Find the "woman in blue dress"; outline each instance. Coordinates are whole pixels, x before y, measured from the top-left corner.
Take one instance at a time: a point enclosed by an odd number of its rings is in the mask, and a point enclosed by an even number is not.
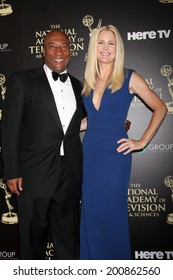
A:
[[[87,119],[83,120],[81,127],[82,130],[86,130],[83,141],[84,166],[83,177],[81,213],[80,236],[80,259],[104,260],[127,259],[131,259],[131,251],[128,218],[127,193],[130,177],[131,167],[132,151],[143,149],[149,142],[155,134],[162,122],[167,112],[166,106],[148,86],[145,81],[137,72],[130,69],[124,69],[124,48],[122,38],[115,26],[109,25],[94,30],[90,40],[84,80],[83,97],[85,107],[87,111]],[[141,138],[138,140],[129,139],[124,125],[128,112],[130,104],[134,96],[136,94],[150,107],[153,112],[150,123]]]

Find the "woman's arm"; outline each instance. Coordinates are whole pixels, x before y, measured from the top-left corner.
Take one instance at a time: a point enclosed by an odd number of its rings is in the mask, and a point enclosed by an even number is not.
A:
[[[87,117],[83,118],[85,119],[82,119],[80,128],[80,132],[85,131],[87,128]]]
[[[126,154],[134,150],[138,150],[142,149],[149,143],[156,133],[165,117],[167,113],[167,108],[162,100],[157,96],[155,92],[150,89],[148,85],[145,81],[140,75],[135,72],[133,72],[130,82],[130,89],[140,97],[145,103],[153,112],[152,116],[148,125],[142,136],[139,140],[135,140],[124,138],[119,140],[117,144],[121,144],[116,151],[121,152],[126,150],[127,151],[123,154]]]

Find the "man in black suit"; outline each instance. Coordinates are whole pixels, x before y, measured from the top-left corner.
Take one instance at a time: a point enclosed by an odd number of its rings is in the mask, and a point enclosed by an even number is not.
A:
[[[44,65],[39,68],[17,72],[12,75],[7,84],[7,89],[2,114],[2,152],[4,167],[4,177],[11,192],[17,194],[17,200],[19,223],[20,253],[20,259],[45,259],[45,254],[49,232],[51,235],[54,246],[54,258],[63,260],[72,259],[79,259],[79,204],[81,192],[82,170],[82,149],[80,137],[80,124],[85,115],[81,94],[81,82],[66,72],[70,59],[70,44],[68,36],[63,32],[59,30],[52,30],[45,36],[43,49]],[[61,77],[56,74],[64,73]]]

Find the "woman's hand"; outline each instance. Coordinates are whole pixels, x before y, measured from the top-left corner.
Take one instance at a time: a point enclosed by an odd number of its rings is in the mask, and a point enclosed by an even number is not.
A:
[[[123,138],[119,140],[118,139],[117,143],[120,144],[117,149],[118,152],[121,153],[119,152],[124,152],[124,156],[125,155],[133,151],[137,150],[141,150],[146,146],[142,141],[142,140],[138,139],[140,140],[134,140],[126,138]]]

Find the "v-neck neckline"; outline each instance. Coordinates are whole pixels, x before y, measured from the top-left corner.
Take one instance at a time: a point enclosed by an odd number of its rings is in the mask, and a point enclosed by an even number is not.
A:
[[[101,108],[103,97],[104,99],[105,91],[107,89],[105,89],[100,100],[100,103],[98,109],[95,107],[93,100],[94,94],[94,89],[92,92],[92,96],[91,101],[94,108],[96,112],[99,112]]]

